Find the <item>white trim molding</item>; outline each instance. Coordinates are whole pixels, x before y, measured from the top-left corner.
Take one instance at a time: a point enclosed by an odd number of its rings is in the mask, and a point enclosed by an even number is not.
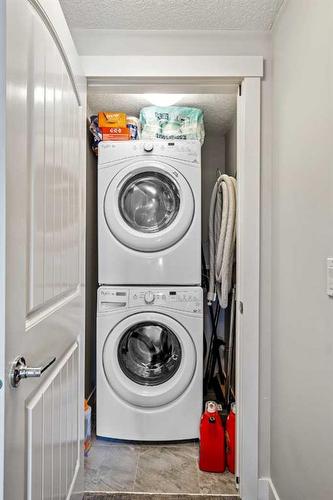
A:
[[[0,500],[4,500],[4,456],[5,422],[5,378],[7,368],[5,358],[5,330],[6,326],[5,313],[6,283],[6,136],[7,130],[5,118],[0,121]],[[6,2],[0,1],[0,104],[0,109],[5,110],[6,106]]]
[[[116,78],[123,77],[153,77],[175,78],[190,77],[195,78],[206,77],[232,78],[257,77],[263,77],[264,73],[264,68],[263,57],[259,56],[138,56],[134,55],[122,56],[98,56],[81,56],[81,61],[85,75],[89,78],[104,77]]]
[[[237,425],[237,471],[240,478],[240,495],[243,500],[252,500],[258,498],[259,456],[258,442],[259,438],[259,312],[260,290],[260,162],[261,126],[261,78],[245,78],[242,83],[237,106],[237,185],[238,189],[237,198],[237,277],[236,281],[237,293],[236,326],[236,359]]]
[[[165,92],[167,87],[168,93],[179,93],[184,94],[188,93],[207,94],[236,94],[241,79],[239,77],[235,78],[201,77],[203,78],[185,77],[180,78],[170,77],[126,77],[126,82],[124,82],[124,77],[104,77],[88,77],[88,83],[89,91],[95,94],[102,93],[130,94],[151,93]]]
[[[258,500],[280,500],[280,498],[272,481],[270,477],[266,477],[264,478],[260,478],[258,482]]]

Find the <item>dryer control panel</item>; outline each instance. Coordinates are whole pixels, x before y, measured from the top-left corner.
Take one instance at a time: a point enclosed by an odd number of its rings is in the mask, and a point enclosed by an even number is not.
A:
[[[189,166],[196,167],[200,167],[201,163],[201,143],[197,140],[156,140],[152,141],[137,140],[133,141],[107,141],[99,143],[98,164],[100,167],[107,163],[136,158],[139,159],[173,159],[187,162]]]
[[[188,312],[191,313],[202,314],[203,304],[202,290],[198,287],[184,288],[150,288],[138,287],[133,289],[123,288],[116,288],[104,286],[98,290],[98,312],[105,313],[127,308],[139,308],[143,310],[151,310],[155,308],[162,308]]]

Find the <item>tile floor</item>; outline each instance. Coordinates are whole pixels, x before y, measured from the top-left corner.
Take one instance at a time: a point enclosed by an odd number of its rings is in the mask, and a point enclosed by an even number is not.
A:
[[[99,493],[85,494],[84,500],[191,500],[195,499],[200,500],[240,500],[238,496],[228,495],[212,495],[190,494],[191,495],[183,494],[162,494],[140,493],[128,493],[114,492],[112,493]]]
[[[201,499],[214,495],[218,498],[222,495],[228,495],[227,498],[237,497],[237,491],[234,485],[234,476],[227,472],[220,474],[205,473],[199,470],[197,465],[198,455],[198,443],[194,442],[162,444],[135,444],[114,442],[105,440],[94,439],[89,455],[85,460],[85,492],[132,492],[133,496],[123,495],[108,497],[95,496],[100,499],[105,498],[123,499],[128,498],[142,498],[142,495],[134,495],[138,492],[150,494],[175,494],[172,499],[186,498],[186,494],[204,495]],[[148,496],[146,497],[155,500],[168,497],[157,495]],[[86,498],[93,499],[94,495]]]

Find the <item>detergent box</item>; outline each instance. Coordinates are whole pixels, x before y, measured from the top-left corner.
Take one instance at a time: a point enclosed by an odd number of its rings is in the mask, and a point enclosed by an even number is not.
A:
[[[127,126],[127,117],[125,113],[117,112],[98,112],[98,126],[102,134],[102,141],[123,140],[130,140],[130,132]]]

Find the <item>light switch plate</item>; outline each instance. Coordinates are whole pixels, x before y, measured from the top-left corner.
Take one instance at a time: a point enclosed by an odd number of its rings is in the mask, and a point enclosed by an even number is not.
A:
[[[333,297],[333,258],[327,258],[327,294],[331,297]]]

